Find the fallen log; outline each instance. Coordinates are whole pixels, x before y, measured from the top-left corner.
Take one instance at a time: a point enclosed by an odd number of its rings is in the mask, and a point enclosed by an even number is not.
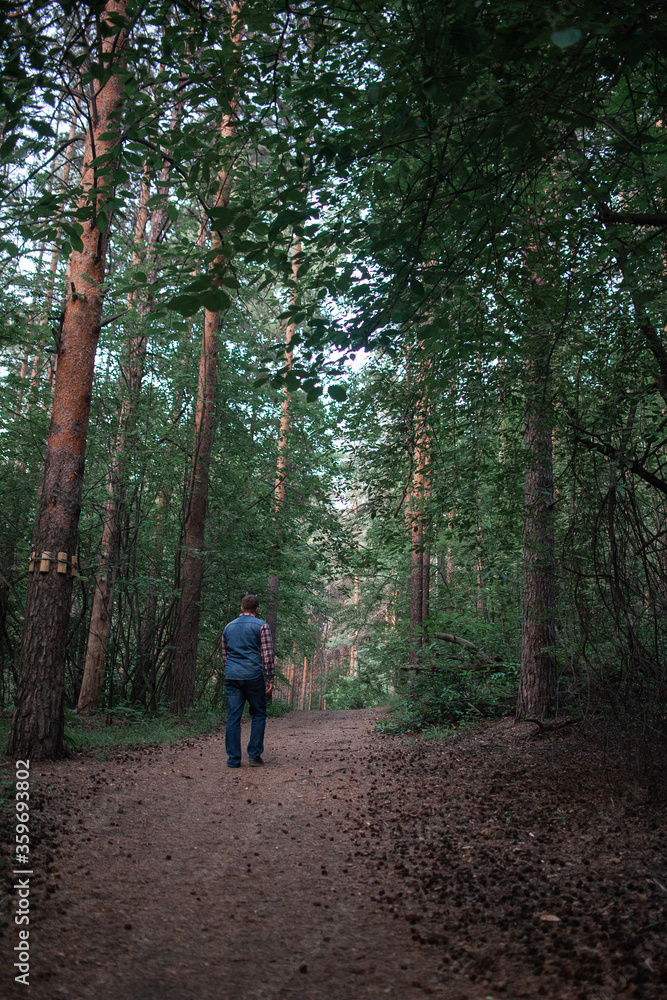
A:
[[[424,669],[431,670],[441,670],[449,668],[468,671],[478,671],[494,669],[502,664],[502,658],[498,656],[491,657],[468,640],[449,633],[433,632],[434,638],[461,646],[476,657],[469,664],[459,663],[454,664],[450,662],[445,664],[420,663],[401,665],[399,669],[417,671]],[[432,653],[437,657],[439,653]]]
[[[467,640],[448,633],[434,632],[434,637],[438,639],[459,645],[470,651],[477,653],[478,651],[477,647]]]
[[[502,658],[498,656],[491,657],[468,640],[462,638],[449,633],[434,632],[434,637],[440,640],[456,644],[464,648],[476,656],[475,665],[462,667],[462,669],[484,669],[484,664],[492,665],[497,664],[502,662]]]
[[[434,670],[438,671],[448,669],[453,669],[467,671],[479,671],[495,669],[502,664],[499,658],[493,660],[473,661],[468,664],[455,664],[451,663],[437,664],[423,664],[401,665],[399,669],[418,671],[423,669]]]

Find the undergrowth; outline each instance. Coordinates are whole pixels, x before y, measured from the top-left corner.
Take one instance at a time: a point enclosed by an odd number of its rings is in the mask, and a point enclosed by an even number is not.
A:
[[[445,669],[438,671],[420,671],[406,681],[387,706],[391,717],[378,723],[379,731],[389,733],[419,733],[428,738],[440,738],[473,726],[482,719],[496,718],[507,714],[513,710],[516,697],[516,668],[509,666],[497,671],[482,674],[454,669]]]
[[[110,712],[97,714],[91,718],[84,718],[72,710],[66,712],[65,725],[65,742],[68,748],[74,751],[95,751],[100,756],[116,748],[124,747],[173,744],[185,739],[213,732],[224,723],[225,714],[219,710],[196,708],[177,718],[165,710],[148,713],[137,707],[118,705]]]
[[[65,742],[68,749],[75,752],[92,752],[99,757],[105,757],[115,749],[124,748],[166,745],[214,732],[224,726],[226,719],[226,708],[199,707],[191,710],[180,717],[175,717],[165,709],[154,712],[147,712],[139,707],[128,705],[118,705],[108,712],[101,712],[89,718],[80,716],[72,709],[65,712]],[[11,716],[5,716],[0,721],[0,753],[7,746],[11,725]],[[284,702],[272,702],[267,707],[268,717],[280,717],[290,710]]]

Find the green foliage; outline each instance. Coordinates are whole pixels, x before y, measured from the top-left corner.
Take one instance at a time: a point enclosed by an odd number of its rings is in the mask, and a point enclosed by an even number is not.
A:
[[[424,671],[403,683],[401,693],[397,694],[390,705],[391,721],[383,722],[380,729],[385,732],[402,733],[410,732],[447,731],[476,723],[482,718],[489,719],[508,714],[513,708],[516,697],[517,669],[508,668],[502,671],[492,672],[482,680],[471,672],[448,669],[430,672]]]
[[[267,705],[267,713],[269,718],[281,718],[290,711],[290,707],[285,702],[273,700]]]
[[[73,712],[67,712],[65,731],[66,744],[73,751],[94,753],[99,759],[106,759],[115,751],[122,748],[157,746],[176,743],[216,731],[224,722],[224,714],[203,706],[195,709],[178,719],[165,710],[157,712],[143,712],[130,705],[118,705],[112,712],[86,719]]]
[[[361,668],[358,675],[353,677],[343,675],[329,676],[326,690],[327,704],[327,710],[359,709],[380,706],[386,704],[388,696],[382,677],[370,668]]]
[[[173,656],[204,307],[223,312],[198,665],[199,702],[220,702],[219,632],[249,589],[266,598],[269,573],[280,577],[278,652],[282,662],[319,648],[358,650],[353,675],[333,669],[326,691],[330,707],[381,703],[397,689],[408,724],[446,725],[508,707],[520,655],[526,414],[540,405],[553,428],[561,702],[583,705],[592,690],[615,706],[639,705],[651,727],[664,717],[667,654],[664,539],[666,357],[664,344],[665,18],[658,2],[560,6],[467,0],[372,2],[358,18],[346,5],[312,3],[306,19],[284,5],[246,0],[239,44],[228,11],[182,4],[129,6],[131,28],[122,66],[97,63],[103,28],[98,5],[80,9],[75,32],[68,3],[18,7],[0,26],[0,275],[0,443],[2,486],[0,513],[0,701],[13,700],[31,533],[36,511],[52,386],[49,370],[67,297],[66,260],[94,213],[111,241],[90,428],[76,582],[67,653],[67,698],[74,704],[80,682],[110,477],[117,480],[122,526],[113,555],[114,603],[105,677],[105,704],[160,705]],[[426,639],[440,629],[468,639],[507,665],[494,679],[452,671],[422,672],[407,691],[410,496],[417,428],[427,410],[429,497],[421,514],[431,555],[432,591]],[[82,191],[82,150],[81,115],[68,96],[120,69],[126,98],[115,124],[123,146],[92,161],[97,180],[114,179],[107,204],[97,206],[99,186]],[[275,478],[282,393],[292,394],[286,501],[276,517]],[[169,224],[155,254],[135,226],[141,183],[148,183],[148,234],[164,211]],[[128,350],[146,343],[141,390],[129,390]],[[123,462],[114,464],[120,415],[130,407]],[[433,639],[419,648],[425,663],[453,653]],[[284,363],[285,326],[294,328],[292,365]],[[345,370],[350,355],[367,350],[365,365]],[[240,96],[233,129],[219,127]],[[220,205],[220,183],[230,184],[229,204]]]

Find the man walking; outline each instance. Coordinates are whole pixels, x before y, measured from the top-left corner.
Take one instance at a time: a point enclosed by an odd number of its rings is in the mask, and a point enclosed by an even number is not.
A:
[[[267,714],[267,696],[273,691],[274,673],[274,654],[272,638],[269,625],[257,616],[259,601],[255,595],[247,595],[242,598],[240,615],[225,627],[222,639],[222,656],[225,669],[225,693],[228,709],[225,740],[229,768],[238,768],[241,763],[241,718],[247,700],[251,718],[251,732],[247,749],[250,767],[262,766],[263,741]]]

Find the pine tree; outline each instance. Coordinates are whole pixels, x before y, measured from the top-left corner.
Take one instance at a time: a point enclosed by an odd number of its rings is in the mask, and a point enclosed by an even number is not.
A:
[[[101,60],[109,75],[93,85],[85,147],[80,208],[86,215],[81,238],[82,249],[73,251],[69,263],[70,292],[64,312],[37,527],[33,535],[33,551],[21,649],[20,676],[8,753],[29,758],[57,757],[64,753],[64,707],[65,657],[73,580],[76,573],[76,554],[87,436],[96,350],[101,326],[102,296],[109,231],[108,201],[113,189],[113,165],[119,151],[119,115],[124,95],[120,64],[127,39],[125,24],[126,0],[108,0],[102,18]]]

